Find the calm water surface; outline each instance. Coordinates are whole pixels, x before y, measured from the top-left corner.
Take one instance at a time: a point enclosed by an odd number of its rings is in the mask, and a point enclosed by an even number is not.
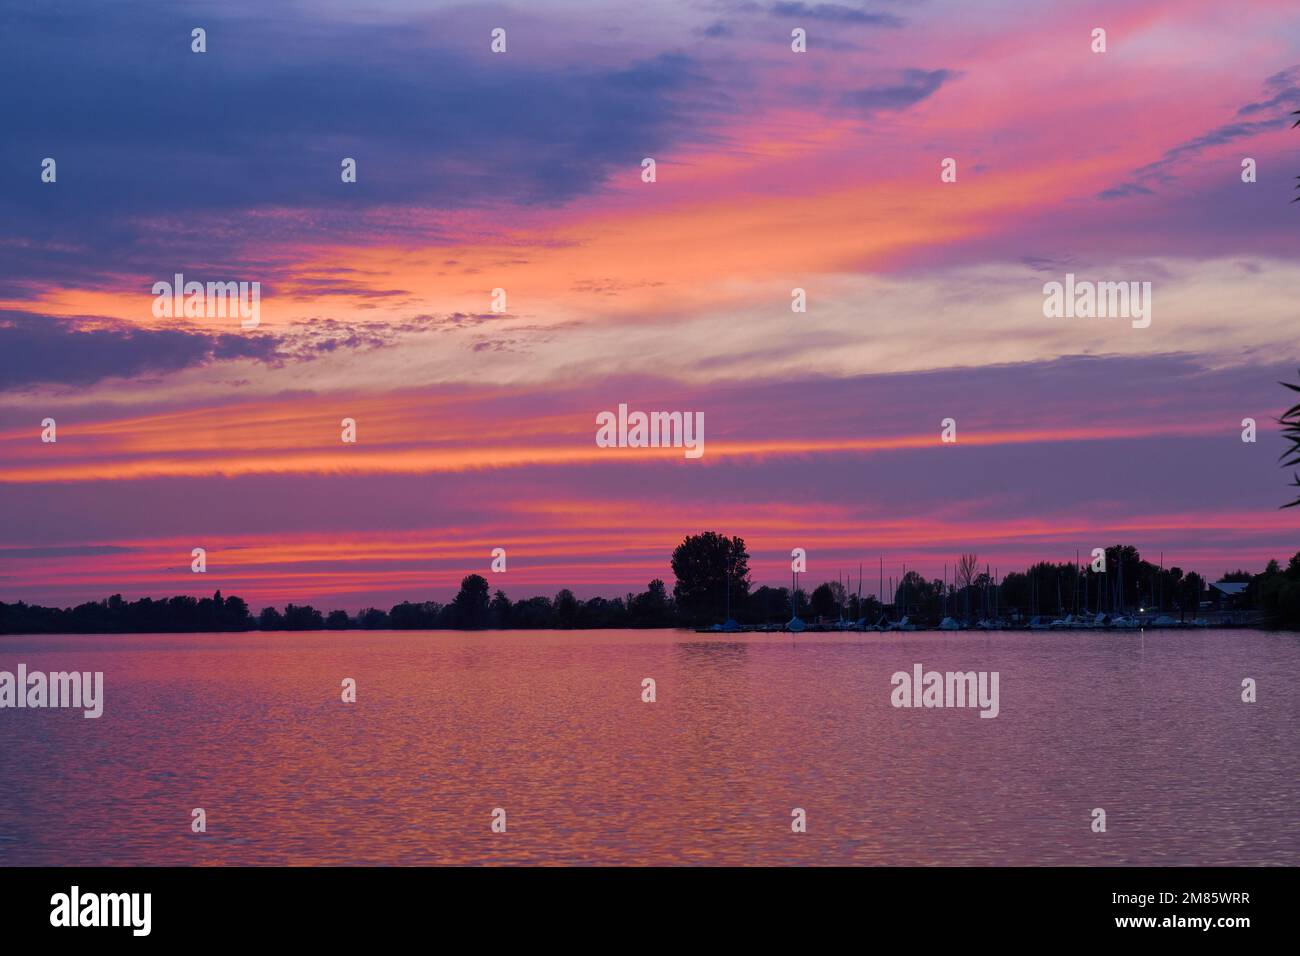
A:
[[[106,704],[98,721],[67,710],[0,710],[0,865],[617,863],[622,864],[1300,864],[1299,636],[1245,631],[1109,634],[699,635],[678,630],[508,633],[396,632],[0,637],[0,669],[104,671]],[[919,662],[927,669],[999,671],[1000,716],[982,720],[976,710],[894,709],[890,676]],[[207,810],[208,833],[189,832],[193,807]],[[791,833],[793,807],[807,809],[808,833]],[[342,704],[340,681],[357,680],[358,703]],[[1240,702],[1244,677],[1258,682],[1258,703]],[[489,830],[494,807],[507,810],[508,833]],[[1089,830],[1094,807],[1107,810],[1107,833]],[[640,701],[645,676],[657,680],[657,703]]]

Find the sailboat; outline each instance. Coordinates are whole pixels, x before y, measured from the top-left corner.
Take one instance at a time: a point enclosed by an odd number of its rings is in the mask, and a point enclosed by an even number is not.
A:
[[[790,632],[795,633],[799,633],[804,631],[806,627],[805,623],[797,616],[797,572],[792,572],[792,589],[791,593],[792,603],[792,618],[787,624],[785,629]]]
[[[860,562],[859,585],[857,595],[858,617],[852,628],[863,632],[874,629],[869,623],[865,614],[862,598],[862,588],[863,584],[862,567]]]
[[[724,584],[726,609],[724,622],[720,624],[715,624],[706,630],[712,632],[721,632],[732,633],[742,630],[737,622],[730,615],[730,589],[731,567],[729,562],[725,570],[725,580]]]
[[[740,628],[736,621],[731,617],[730,608],[730,600],[731,578],[732,570],[729,562],[726,568],[725,591],[726,615],[724,623],[722,625],[721,630],[725,632],[737,632]]]

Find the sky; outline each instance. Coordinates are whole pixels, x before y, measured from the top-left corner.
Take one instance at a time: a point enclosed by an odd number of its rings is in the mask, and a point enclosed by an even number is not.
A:
[[[240,594],[256,608],[289,602],[348,609],[451,597],[465,573],[480,572],[514,599],[569,588],[582,598],[644,590],[685,535],[711,529],[746,539],[754,584],[788,584],[791,548],[805,548],[811,582],[878,568],[936,576],[969,551],[1001,573],[1119,543],[1211,579],[1300,551],[1300,508],[1292,510],[1277,421],[1297,380],[1300,206],[1289,203],[1300,165],[1300,19],[1288,2],[1029,2],[701,0],[518,3],[10,2],[0,13],[0,598],[64,606],[111,595]],[[597,447],[596,415],[618,409],[703,413],[706,451]],[[180,273],[188,280],[260,282],[260,320],[155,315],[153,285]],[[1047,317],[1044,283],[1151,282],[1150,326],[1123,317]],[[492,549],[506,549],[507,571],[490,572]],[[1258,441],[1242,442],[1242,419],[1257,420]],[[193,548],[206,549],[206,573],[191,571]],[[193,28],[206,30],[206,53],[192,52]],[[493,29],[506,30],[506,52],[491,52]],[[356,421],[356,442],[342,442],[342,419]]]

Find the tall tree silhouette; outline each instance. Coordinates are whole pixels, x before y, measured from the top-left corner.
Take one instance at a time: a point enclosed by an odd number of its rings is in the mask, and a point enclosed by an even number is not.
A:
[[[674,597],[677,607],[688,623],[721,616],[727,603],[727,589],[730,588],[730,602],[733,613],[742,606],[750,588],[748,558],[743,539],[710,532],[687,536],[673,552],[671,566],[676,578]]]
[[[478,629],[490,626],[490,615],[489,582],[479,574],[470,574],[462,579],[460,589],[450,607],[451,624],[457,627],[469,629]]]

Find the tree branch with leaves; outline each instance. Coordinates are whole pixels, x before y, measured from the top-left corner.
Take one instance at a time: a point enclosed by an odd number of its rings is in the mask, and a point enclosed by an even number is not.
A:
[[[1300,402],[1287,410],[1279,419],[1283,435],[1290,445],[1280,456],[1282,460],[1281,468],[1300,466]],[[1283,386],[1300,394],[1300,385],[1281,382]],[[1300,506],[1300,496],[1281,508]],[[1293,485],[1300,488],[1300,473],[1294,473]]]

